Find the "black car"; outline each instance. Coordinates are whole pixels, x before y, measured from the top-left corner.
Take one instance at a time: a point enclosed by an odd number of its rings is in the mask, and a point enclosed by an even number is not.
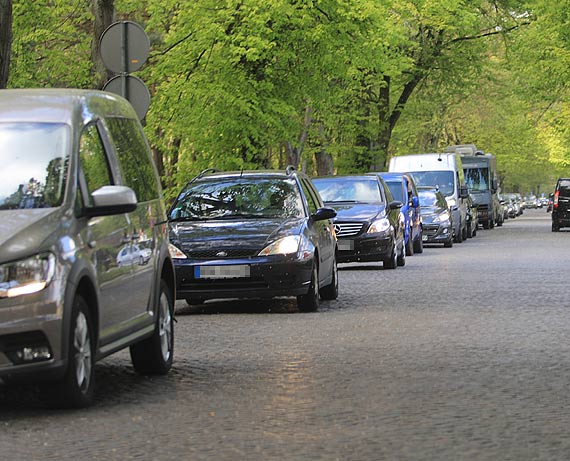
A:
[[[552,232],[558,232],[563,227],[570,227],[570,178],[559,178],[557,182],[552,201],[552,212],[551,216],[552,222]]]
[[[453,247],[453,227],[452,214],[448,204],[443,194],[436,188],[425,186],[418,186],[418,192],[421,209],[421,214],[423,230],[423,237],[424,243],[443,243],[444,247]]]
[[[383,261],[384,267],[392,269],[405,264],[404,218],[400,211],[403,202],[394,200],[389,188],[383,180],[376,175],[352,175],[350,176],[335,176],[314,178],[313,182],[327,206],[333,207],[337,211],[337,216],[334,221],[338,242],[338,262],[352,262]]]
[[[266,298],[282,296],[297,296],[299,311],[313,311],[319,308],[319,297],[326,300],[337,299],[338,293],[336,250],[336,239],[332,222],[337,212],[324,206],[309,177],[291,168],[283,171],[204,172],[192,180],[183,188],[169,212],[171,250],[176,270],[177,299],[185,299],[190,304],[199,304],[205,300],[219,298]]]

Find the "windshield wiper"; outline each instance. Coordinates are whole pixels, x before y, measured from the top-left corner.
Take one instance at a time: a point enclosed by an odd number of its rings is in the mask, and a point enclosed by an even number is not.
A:
[[[169,217],[168,222],[180,222],[197,221],[201,221],[205,219],[206,218],[196,217],[192,217],[188,216],[190,217],[186,217],[170,218]]]

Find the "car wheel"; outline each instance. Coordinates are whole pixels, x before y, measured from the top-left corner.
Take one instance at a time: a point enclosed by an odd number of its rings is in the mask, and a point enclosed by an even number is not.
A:
[[[331,277],[331,283],[320,290],[320,297],[324,300],[334,300],[338,298],[338,270],[336,257],[333,262],[332,272]]]
[[[559,232],[559,226],[557,226],[553,221],[552,226],[552,232]]]
[[[318,310],[319,306],[318,274],[318,268],[316,263],[314,263],[311,278],[309,289],[307,294],[303,295],[297,296],[297,303],[299,311],[304,312],[313,312]]]
[[[392,252],[389,258],[383,260],[383,267],[386,269],[396,269],[397,265],[397,245],[395,241],[394,242]]]
[[[136,372],[143,375],[160,374],[166,374],[171,368],[173,357],[174,335],[174,321],[173,317],[174,305],[172,298],[171,291],[165,281],[161,279],[155,330],[151,336],[135,344],[130,347],[130,353],[133,366]]]
[[[397,266],[403,267],[404,265],[405,267],[406,259],[406,249],[404,243],[402,243],[401,250],[397,258]]]
[[[414,252],[419,254],[423,253],[423,232],[420,232],[419,236],[418,236],[417,240],[415,240],[413,244],[414,246]]]
[[[46,400],[50,405],[60,408],[82,408],[92,404],[94,393],[94,339],[91,316],[86,302],[81,295],[76,295],[73,303],[71,324],[68,342],[68,362],[66,371],[62,380],[51,383],[46,383],[41,390],[42,399]]]
[[[459,227],[459,230],[457,234],[456,234],[454,239],[455,243],[462,243],[463,239],[463,235],[461,227]]]
[[[453,246],[453,239],[451,238],[446,242],[444,243],[444,247],[447,248],[452,248]]]
[[[414,247],[413,243],[411,229],[410,231],[408,241],[406,242],[405,249],[406,256],[413,256],[414,252]]]

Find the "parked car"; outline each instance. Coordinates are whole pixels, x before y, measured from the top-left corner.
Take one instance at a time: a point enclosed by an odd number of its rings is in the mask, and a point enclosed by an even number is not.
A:
[[[350,176],[334,176],[314,178],[313,181],[326,205],[334,208],[337,212],[337,216],[334,221],[335,228],[338,239],[338,262],[346,262],[383,261],[383,266],[390,269],[405,265],[406,254],[404,240],[404,218],[400,211],[403,202],[395,200],[385,182],[376,175],[352,175]]]
[[[171,235],[172,252],[176,269],[177,298],[186,300],[189,305],[198,304],[209,299],[240,298],[269,298],[281,296],[296,296],[299,311],[316,311],[319,306],[319,298],[326,300],[337,299],[338,292],[337,262],[336,258],[337,244],[332,221],[336,214],[333,209],[324,207],[321,198],[308,177],[292,168],[281,171],[204,172],[193,179],[183,188],[168,213]]]
[[[423,253],[422,231],[420,207],[416,185],[413,179],[410,175],[402,173],[392,173],[382,172],[377,174],[385,181],[394,199],[403,203],[401,210],[405,220],[404,232],[406,255],[410,256],[416,253]]]
[[[165,212],[159,180],[142,127],[132,106],[120,96],[98,91],[64,89],[0,90],[0,142],[4,158],[0,186],[0,377],[6,382],[41,382],[41,395],[56,406],[83,407],[93,401],[95,362],[125,347],[129,347],[134,370],[142,374],[165,374],[171,368],[173,353],[174,268],[169,253]],[[142,231],[152,243],[143,267],[137,264],[120,265],[118,254],[137,245]]]
[[[570,178],[558,178],[554,193],[551,217],[552,225],[552,231],[557,232],[564,227],[570,227]]]
[[[442,243],[444,247],[453,247],[453,217],[447,201],[441,192],[436,188],[425,186],[418,186],[418,193],[421,209],[423,232],[423,238],[424,242],[429,244]]]

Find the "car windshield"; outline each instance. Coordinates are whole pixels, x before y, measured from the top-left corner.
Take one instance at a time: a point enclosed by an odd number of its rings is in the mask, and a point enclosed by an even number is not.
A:
[[[429,186],[438,187],[441,193],[445,196],[450,196],[454,194],[454,173],[451,171],[422,171],[418,172],[410,172],[417,186]]]
[[[324,202],[330,203],[341,202],[372,203],[378,203],[382,202],[378,181],[374,178],[370,179],[334,177],[330,178],[315,178],[313,182]]]
[[[470,189],[474,191],[487,191],[489,188],[488,184],[489,168],[465,168],[465,178],[466,186]]]
[[[214,219],[261,218],[292,218],[304,216],[304,209],[298,187],[294,179],[262,178],[239,177],[201,181],[192,184],[181,193],[171,210],[169,216],[170,220]]]
[[[67,177],[69,142],[69,130],[67,125],[47,123],[1,123],[0,128],[0,144],[2,151],[3,165],[0,177],[0,210],[24,209],[57,207],[62,203]]]
[[[419,190],[418,193],[419,202],[421,207],[436,207],[445,208],[446,204],[445,200],[442,196],[437,194],[435,191],[425,190]]]

